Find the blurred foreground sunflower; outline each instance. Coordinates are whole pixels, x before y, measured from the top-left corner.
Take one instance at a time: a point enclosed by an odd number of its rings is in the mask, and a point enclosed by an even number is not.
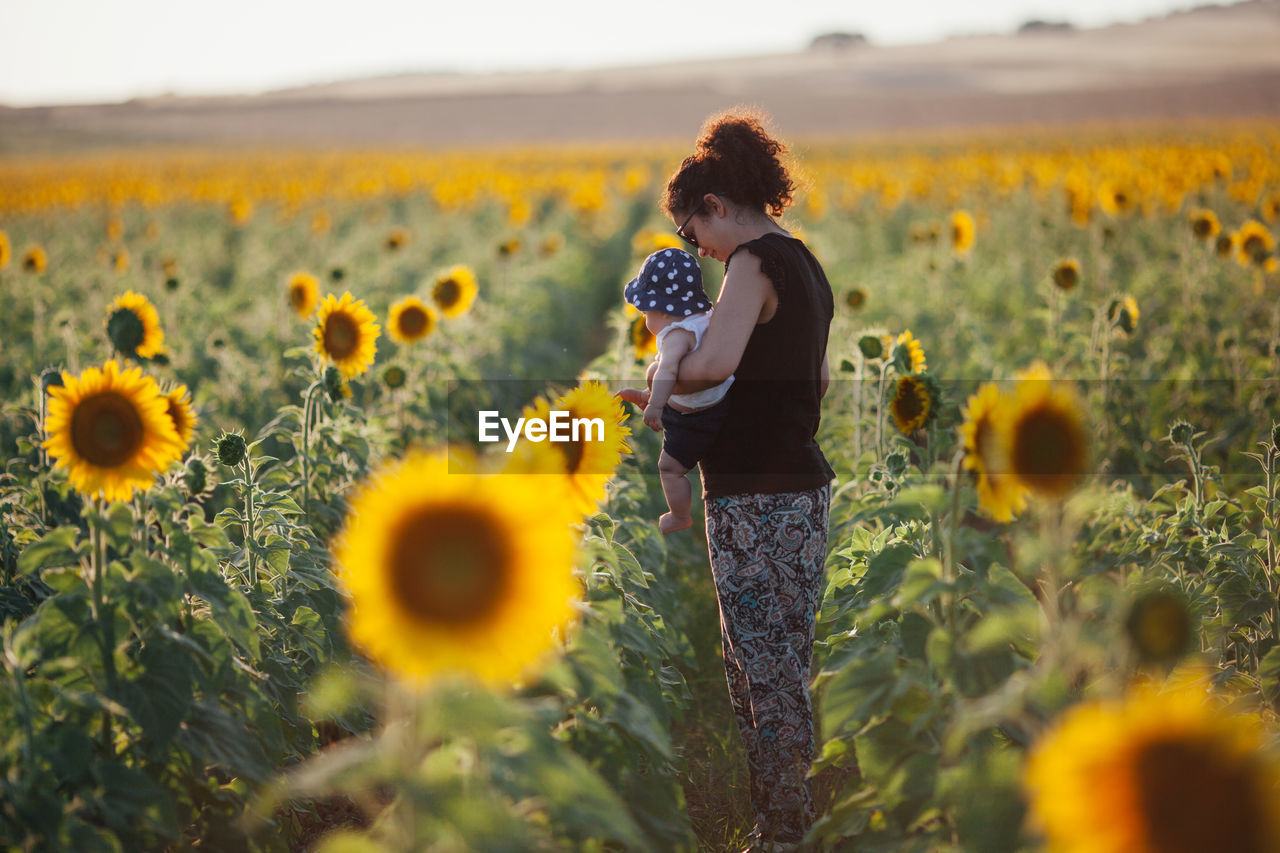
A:
[[[292,274],[287,283],[287,297],[290,305],[298,316],[304,318],[308,317],[314,312],[318,299],[318,281],[314,275],[304,271],[299,271]]]
[[[1006,523],[1011,521],[1015,514],[1023,512],[1027,504],[1027,488],[1009,473],[1005,436],[1008,428],[1009,403],[995,383],[983,383],[976,393],[969,397],[962,411],[963,422],[958,429],[965,454],[962,465],[965,470],[973,471],[977,476],[976,489],[981,510],[995,521]]]
[[[12,255],[11,243],[7,234],[4,230],[0,230],[0,269],[4,269],[9,265]]]
[[[388,323],[390,336],[400,343],[411,343],[425,338],[434,330],[437,321],[435,311],[416,297],[409,296],[391,306]]]
[[[1188,683],[1159,690],[1149,685],[1135,689],[1125,700],[1089,702],[1073,707],[1032,750],[1023,778],[1030,795],[1030,821],[1047,837],[1051,850],[1071,853],[1272,853],[1280,848],[1280,763],[1266,750],[1262,723],[1258,715],[1233,713],[1215,706],[1202,687]]]
[[[474,459],[459,452],[440,451],[429,454],[419,452],[382,468],[354,491],[346,523],[334,544],[338,581],[352,604],[347,623],[350,639],[381,666],[404,680],[418,682],[449,673],[467,673],[495,686],[512,684],[546,656],[570,623],[581,587],[574,575],[575,535],[570,525],[577,520],[566,495],[543,476],[476,473]]]
[[[164,352],[164,336],[156,309],[145,296],[130,290],[115,299],[110,307],[106,324],[107,333],[112,345],[118,353],[134,359],[152,358]]]
[[[470,308],[479,290],[474,272],[466,265],[456,265],[438,275],[432,288],[431,298],[436,307],[447,317],[453,318],[464,314]]]
[[[138,366],[122,372],[114,359],[101,368],[89,367],[78,376],[62,373],[63,385],[50,387],[44,446],[56,463],[54,467],[68,469],[72,486],[85,496],[102,495],[107,501],[128,500],[135,489],[145,489],[183,453],[186,447],[168,414],[168,402],[151,376],[144,376]]]
[[[340,299],[329,293],[319,306],[314,334],[316,352],[337,366],[345,379],[363,374],[373,362],[376,352],[376,340],[380,331],[373,314],[361,300],[355,300],[348,290]]]

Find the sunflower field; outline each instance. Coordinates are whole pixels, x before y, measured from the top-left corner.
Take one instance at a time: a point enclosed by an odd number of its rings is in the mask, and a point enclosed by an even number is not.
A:
[[[647,253],[679,242],[655,202],[685,149],[608,147],[433,152],[156,150],[13,158],[0,163],[0,448],[0,850],[740,851],[750,828],[747,767],[726,694],[715,593],[701,529],[660,535],[659,438],[614,393],[641,384],[654,341],[620,296]],[[806,849],[878,851],[1280,851],[1280,126],[1120,125],[1010,134],[798,141],[790,155],[802,189],[783,221],[822,261],[837,297],[819,442],[837,474],[811,684],[818,743],[810,780],[818,810]],[[555,409],[604,424],[597,440],[480,442],[478,414],[545,419]],[[708,261],[703,270],[713,296],[722,270]]]

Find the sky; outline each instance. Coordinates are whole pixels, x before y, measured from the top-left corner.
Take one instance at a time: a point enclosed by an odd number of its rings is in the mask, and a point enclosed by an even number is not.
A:
[[[593,68],[802,50],[816,34],[854,31],[881,45],[931,42],[951,35],[1012,31],[1029,19],[1069,22],[1081,27],[1135,21],[1197,4],[1165,0],[815,0],[715,2],[708,0],[536,0],[227,0],[0,0],[4,27],[0,34],[0,104],[15,106],[118,101],[161,94],[247,94],[346,78],[429,71],[473,72]]]

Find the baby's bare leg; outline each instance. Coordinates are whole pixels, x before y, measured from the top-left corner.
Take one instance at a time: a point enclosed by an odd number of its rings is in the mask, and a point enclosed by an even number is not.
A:
[[[666,535],[692,526],[691,511],[691,485],[686,477],[689,470],[664,451],[660,455],[658,466],[663,492],[670,510],[659,519],[660,532]]]

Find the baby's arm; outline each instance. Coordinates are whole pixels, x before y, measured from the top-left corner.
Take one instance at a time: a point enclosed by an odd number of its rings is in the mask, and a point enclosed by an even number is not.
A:
[[[644,414],[644,420],[647,425],[656,430],[661,429],[661,412],[674,388],[681,359],[695,347],[696,339],[693,333],[685,329],[680,328],[669,331],[663,338],[656,370],[652,376],[649,401]]]

